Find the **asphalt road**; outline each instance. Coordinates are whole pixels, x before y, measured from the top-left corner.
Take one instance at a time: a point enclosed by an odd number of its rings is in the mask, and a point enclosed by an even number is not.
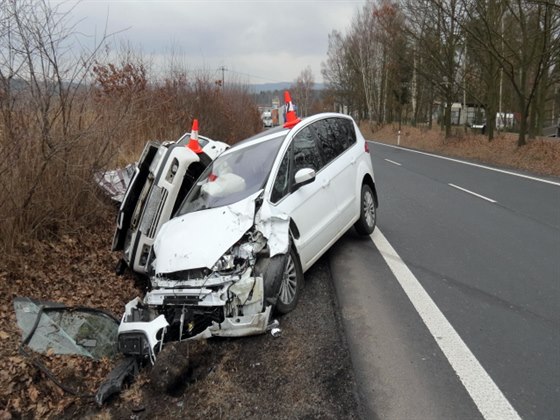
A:
[[[378,225],[380,232],[364,240],[350,231],[330,251],[332,273],[350,346],[358,384],[368,417],[386,419],[416,418],[420,419],[491,418],[560,419],[560,179],[541,180],[501,172],[371,142],[370,147],[380,199]],[[406,291],[392,265],[399,257],[422,288],[440,316],[422,308],[422,299],[414,303],[417,288]],[[437,326],[446,322],[451,326],[442,329],[459,335],[449,341]],[[398,256],[392,255],[383,244],[385,237]]]

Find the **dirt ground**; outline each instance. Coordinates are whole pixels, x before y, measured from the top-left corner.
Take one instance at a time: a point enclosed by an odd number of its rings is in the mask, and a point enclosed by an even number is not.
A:
[[[138,383],[119,400],[101,412],[115,418],[127,418],[135,414],[140,418],[172,418],[183,417],[195,419],[220,418],[247,418],[251,419],[274,418],[280,419],[325,418],[360,418],[355,395],[355,385],[350,359],[337,309],[327,261],[323,259],[307,274],[305,288],[298,306],[295,311],[279,319],[282,332],[278,338],[269,334],[236,339],[211,339],[201,348],[196,344],[182,343],[183,348],[191,347],[191,358],[195,353],[197,382],[181,386],[170,395],[152,390],[154,385]]]
[[[356,399],[354,378],[326,259],[322,259],[305,275],[306,285],[296,311],[279,319],[282,332],[280,337],[265,335],[236,339],[209,340],[205,345],[185,344],[167,356],[171,366],[188,353],[193,365],[183,381],[170,392],[157,385],[157,377],[146,368],[128,389],[100,409],[90,400],[67,395],[17,351],[22,334],[17,326],[12,301],[16,295],[103,309],[119,318],[127,301],[142,293],[131,276],[117,277],[113,271],[120,255],[110,252],[116,210],[115,206],[107,208],[107,218],[94,229],[78,231],[46,241],[21,243],[11,256],[6,256],[0,268],[0,390],[0,420],[15,418],[128,418],[139,419],[172,417],[204,418],[361,418],[361,413]],[[516,147],[516,135],[502,135],[490,144],[485,137],[458,131],[454,138],[444,141],[440,131],[406,127],[401,131],[401,145],[544,175],[560,176],[560,139],[537,139],[522,148]],[[111,361],[94,362],[77,358],[64,358],[48,355],[46,360],[62,379],[79,387],[85,394],[94,392],[113,365]],[[395,144],[397,139],[396,126],[388,126],[374,132],[362,126],[365,138]]]

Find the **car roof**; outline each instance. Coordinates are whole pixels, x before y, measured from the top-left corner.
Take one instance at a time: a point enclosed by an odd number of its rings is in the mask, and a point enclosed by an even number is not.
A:
[[[283,127],[277,127],[275,128],[269,129],[259,133],[253,136],[238,142],[231,146],[224,154],[232,150],[236,150],[256,144],[276,139],[279,137],[286,136],[290,130]]]
[[[307,125],[319,120],[329,118],[344,118],[352,120],[350,116],[343,114],[331,112],[319,113],[302,119],[302,121],[292,128],[290,129],[281,126],[265,130],[253,136],[234,144],[231,148],[223,153],[226,154],[235,150],[259,143],[276,139],[281,136],[286,136],[292,129],[300,126],[300,124]]]

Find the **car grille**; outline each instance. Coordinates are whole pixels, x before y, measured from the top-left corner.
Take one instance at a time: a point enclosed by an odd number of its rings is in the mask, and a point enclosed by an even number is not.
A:
[[[164,298],[163,303],[164,306],[170,305],[175,306],[181,306],[185,305],[190,306],[197,306],[202,299],[198,296],[188,296],[182,295],[184,296],[168,296]]]
[[[150,194],[140,229],[147,237],[153,239],[155,236],[161,215],[169,192],[164,188],[154,186]]]

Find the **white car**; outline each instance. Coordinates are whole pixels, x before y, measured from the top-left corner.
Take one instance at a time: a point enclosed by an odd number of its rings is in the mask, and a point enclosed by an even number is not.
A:
[[[295,308],[303,283],[303,274],[353,225],[361,235],[370,235],[376,226],[377,193],[368,145],[351,117],[335,113],[324,113],[307,118],[288,129],[281,127],[266,131],[232,146],[206,168],[171,220],[164,225],[157,236],[151,261],[153,272],[150,278],[151,288],[142,301],[138,299],[129,303],[119,329],[120,350],[127,354],[154,356],[155,350],[164,340],[173,340],[217,336],[239,336],[264,333],[269,325],[273,312],[284,314]]]
[[[162,225],[168,221],[196,180],[210,162],[229,146],[225,143],[200,136],[198,141],[203,153],[197,153],[187,147],[191,136],[190,132],[185,134],[177,141],[164,143],[148,142],[145,147],[122,201],[117,218],[117,226],[112,247],[112,251],[123,250],[123,256],[116,271],[122,273],[126,266],[138,273],[144,275],[148,274],[147,261],[156,235]]]

